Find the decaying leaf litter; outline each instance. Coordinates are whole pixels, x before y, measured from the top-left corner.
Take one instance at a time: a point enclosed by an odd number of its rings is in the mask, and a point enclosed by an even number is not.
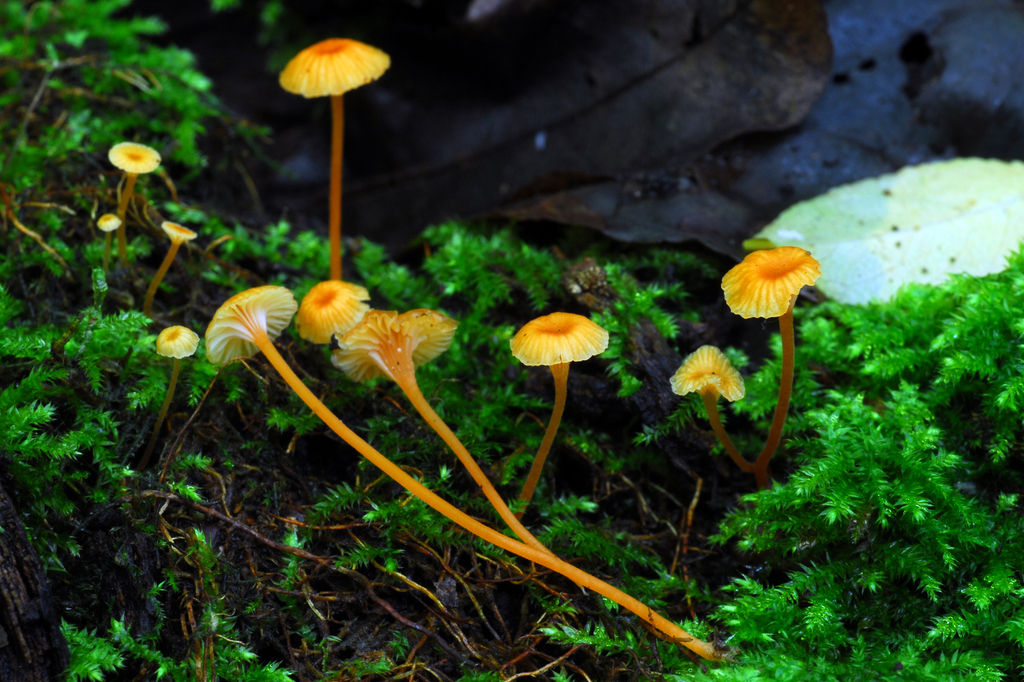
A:
[[[179,601],[171,615],[181,622],[182,632],[190,634],[189,642],[186,646],[179,640],[178,649],[174,648],[175,637],[164,643],[170,645],[164,652],[174,654],[179,660],[190,659],[202,660],[202,656],[195,656],[197,642],[202,646],[212,645],[218,639],[216,634],[203,630],[204,618],[203,613],[197,613],[197,608],[214,602],[226,594],[223,587],[217,584],[214,572],[210,570],[210,559],[209,550],[203,548],[207,544],[211,547],[217,547],[217,540],[224,540],[223,548],[236,547],[236,543],[241,535],[236,535],[234,530],[241,534],[245,533],[239,524],[246,525],[247,519],[234,523],[216,514],[224,514],[211,507],[202,505],[190,507],[193,512],[199,512],[198,516],[187,517],[178,515],[179,512],[172,511],[175,505],[169,505],[165,510],[169,525],[166,529],[169,533],[174,533],[174,522],[182,522],[182,534],[171,536],[178,538],[178,544],[185,543],[188,551],[178,555],[180,559],[175,562],[180,570],[179,574],[183,581],[187,583],[191,580],[192,588],[187,588],[184,593],[186,598]],[[236,431],[240,428],[249,430],[258,435],[256,442],[273,443],[279,441],[278,445],[288,451],[288,446],[294,444],[293,452],[297,452],[301,448],[305,447],[307,460],[303,463],[300,456],[296,456],[292,463],[302,463],[309,468],[309,472],[319,472],[328,466],[333,466],[329,462],[337,459],[337,445],[325,443],[314,434],[306,436],[299,436],[287,444],[283,442],[282,435],[274,429],[267,430],[263,427],[256,426],[255,413],[247,416],[243,409],[237,409],[239,422],[233,418],[219,423],[210,423],[203,427],[205,431],[205,442],[212,443],[224,432]],[[284,474],[276,474],[272,477],[264,480],[276,495],[283,495],[286,500],[291,499],[293,508],[304,516],[302,499],[311,499],[316,496],[309,494],[310,479],[306,479],[301,474],[293,475],[286,473],[289,465],[286,457],[278,457],[278,461],[268,461],[254,460],[260,462],[260,469],[264,471],[270,471],[274,468],[283,466]],[[571,390],[579,390],[578,395],[586,395],[595,399],[595,404],[606,406],[605,414],[620,402],[615,394],[621,390],[615,383],[604,380],[599,368],[593,368],[580,385]],[[650,507],[650,490],[645,480],[638,481],[630,477],[624,488],[622,481],[615,483],[611,480],[605,484],[605,491],[611,494],[610,498],[599,494],[594,494],[593,490],[601,490],[597,487],[590,487],[590,493],[594,500],[600,501],[604,508],[608,505],[617,506],[615,502],[616,496],[630,490],[636,491],[641,510],[644,510],[644,500],[647,500],[648,508],[641,512],[641,519],[644,514],[651,513],[656,518],[660,515],[656,507]],[[300,567],[293,570],[299,570],[299,575],[293,584],[300,589],[292,589],[289,593],[278,586],[276,594],[284,594],[291,597],[301,603],[304,598],[313,600],[314,606],[320,600],[313,597],[320,597],[330,592],[307,591],[303,586],[312,584],[321,585],[318,581],[322,579],[328,581],[323,585],[327,585],[332,581],[316,571],[318,567],[314,564],[313,571]],[[364,649],[365,656],[360,665],[371,665],[375,662],[380,662],[379,652],[382,651],[391,631],[385,634],[383,630],[376,630],[376,637],[350,639],[344,641],[355,646],[357,650],[364,644],[371,644]],[[269,376],[261,371],[259,364],[253,366],[253,374],[249,375],[251,379],[251,383],[245,387],[245,391],[259,396],[264,391],[269,400],[275,395],[280,399],[280,394],[275,392],[274,385]],[[255,470],[247,469],[245,475],[234,474],[230,479],[231,485],[226,485],[221,488],[222,494],[226,491],[233,491],[232,496],[240,495],[245,500],[245,491],[236,487],[246,485],[251,478],[259,479],[263,474]],[[634,337],[635,344],[631,352],[635,352],[637,348],[668,348],[671,354],[671,347],[653,333],[641,331],[639,338]],[[563,464],[558,470],[556,480],[564,481],[563,485],[572,484],[574,479],[580,493],[587,494],[587,486],[579,486],[578,474],[572,466],[567,467]],[[260,271],[270,274],[288,272],[288,265],[283,263],[279,265],[273,262],[261,263],[261,258],[254,254],[249,263]],[[121,600],[122,597],[114,596],[133,583],[138,574],[133,575],[131,570],[118,581],[116,575],[108,577],[111,587],[117,587],[111,594],[111,599]],[[458,588],[441,578],[435,583],[434,590],[435,596],[443,604],[446,597],[450,601],[453,589],[456,597],[459,593]],[[261,522],[260,517],[253,515],[252,522],[256,524],[267,523],[267,537],[275,534],[280,537],[280,530],[291,525],[289,522],[275,519],[265,519]],[[644,670],[655,670],[655,668],[647,668],[651,663],[644,654],[628,654],[624,650],[623,654],[629,660],[634,662],[635,670],[639,670],[642,675]],[[288,656],[294,656],[296,664],[300,660],[309,660],[305,657],[316,659],[316,652],[311,653],[303,649],[301,643],[305,638],[295,640],[300,643],[295,651],[288,647]],[[210,532],[210,538],[199,537],[189,531],[187,521],[202,519],[202,530]],[[303,558],[302,550],[297,551],[284,549],[280,542],[273,540],[274,545],[263,545],[272,547],[277,553],[281,552],[309,560],[316,561],[307,555]],[[300,361],[301,366],[316,366],[318,361],[315,356],[306,355],[296,346],[290,350],[301,358],[305,356],[305,361]],[[620,280],[619,286],[602,288],[599,284],[593,289],[607,297],[609,288],[613,295],[620,295],[629,289],[623,288]],[[579,657],[586,655],[589,646],[582,649],[573,647],[571,651],[576,658],[567,658],[561,662],[579,666]],[[182,300],[196,300],[196,289],[184,282],[180,282],[174,287],[183,293],[191,291],[190,295]],[[457,661],[457,655],[466,655],[457,649],[448,652],[444,645],[452,646],[449,641],[440,642],[434,637],[432,641],[441,651],[449,653]],[[274,636],[260,635],[266,639],[260,640],[265,646],[274,647],[276,642],[277,652],[283,658],[285,654],[281,651],[279,639],[275,640]],[[214,480],[210,479],[201,483],[204,490],[210,489],[213,493],[208,499],[215,499],[218,485]],[[315,608],[307,613],[304,608],[300,608],[305,618],[311,623],[316,623],[314,613],[323,615],[324,611]],[[694,325],[694,330],[687,329],[686,333],[695,335],[708,334],[707,326],[701,325]],[[407,436],[418,432],[414,424],[407,424],[403,427],[400,422],[399,427]],[[109,514],[103,521],[92,520],[91,526],[100,529],[106,528],[105,524],[112,522]],[[310,455],[310,443],[331,451],[330,458],[323,452],[318,452]],[[365,675],[369,669],[353,667],[343,674],[357,675],[361,674]],[[688,453],[683,461],[688,462],[691,467],[703,461]],[[374,600],[375,604],[381,609],[380,614],[387,613],[391,616],[396,617],[383,603]],[[137,604],[146,604],[145,609],[152,609],[153,599],[138,599]],[[445,246],[443,241],[434,241],[431,246],[432,250],[436,252]],[[106,565],[117,564],[117,553],[109,555]],[[203,305],[208,308],[217,304],[212,296],[209,300],[204,299]],[[592,418],[598,416],[592,405],[580,407],[584,410],[589,410]],[[413,610],[417,608],[415,602],[406,601],[399,604]],[[330,587],[340,587],[334,591],[337,595],[345,595],[344,591],[348,588],[331,584]],[[260,275],[246,275],[244,270],[239,274],[248,279],[252,279],[255,284]],[[582,291],[577,291],[580,287],[573,287],[570,282],[568,291],[574,294],[587,293]],[[160,575],[160,571],[151,571],[153,584],[158,580]],[[388,564],[381,564],[382,568],[374,567],[386,575],[389,568]],[[352,465],[356,462],[352,458],[349,462],[347,475],[353,475]],[[600,275],[591,271],[589,281],[600,280]],[[393,622],[383,618],[377,623],[384,627]],[[585,462],[588,453],[584,450],[569,456],[577,457],[582,453]],[[237,560],[236,566],[244,565],[240,554],[236,552]],[[138,610],[133,617],[137,617],[140,621],[147,620]],[[139,428],[140,438],[144,439],[146,432],[145,428]],[[678,514],[685,504],[685,499],[676,509],[674,513]],[[442,675],[446,669],[442,666],[433,668]],[[666,505],[674,504],[668,497],[661,501]],[[356,576],[350,574],[346,576],[356,582],[361,583]],[[412,646],[417,651],[424,651],[425,644],[418,647]],[[193,427],[198,434],[201,425],[193,423]],[[185,412],[179,415],[180,419],[186,419],[189,413]],[[392,585],[388,584],[386,588],[400,594]],[[597,659],[588,659],[591,665],[599,664]],[[370,591],[371,596],[380,593],[376,588]],[[546,652],[540,651],[535,655],[543,658]],[[287,565],[284,572],[288,573],[294,567]],[[384,600],[393,606],[396,599]],[[259,546],[259,539],[248,548]],[[280,566],[276,559],[272,559],[272,565]],[[413,625],[407,626],[415,630],[415,621],[409,620]],[[345,649],[335,649],[333,653],[342,653]],[[709,302],[713,300],[713,295],[703,299]],[[724,345],[736,345],[736,339]],[[304,427],[297,425],[296,435]],[[660,553],[667,557],[671,552],[664,551]],[[129,598],[123,598],[125,604],[131,603]],[[287,519],[289,515],[279,514],[282,519]],[[222,507],[226,510],[231,506],[225,503]],[[101,554],[101,545],[94,548]],[[303,577],[302,573],[311,576],[308,580]],[[697,515],[696,520],[698,524],[703,523]],[[606,386],[602,389],[594,387],[600,387],[603,381]],[[256,610],[257,616],[265,616],[269,614],[261,614]],[[543,387],[543,379],[537,378],[539,382]],[[274,503],[279,503],[281,497],[277,497]],[[140,561],[146,552],[140,552]],[[657,359],[656,363],[663,363],[663,359]],[[644,337],[649,337],[650,341],[643,341]],[[216,519],[219,523],[214,523],[209,519]],[[676,544],[677,556],[680,545]],[[420,592],[423,597],[427,598],[426,593]],[[709,320],[714,316],[708,316],[704,320]],[[645,385],[642,390],[650,390]],[[295,488],[292,492],[288,492],[290,488]],[[138,282],[133,285],[138,289]],[[640,491],[647,491],[646,496]],[[132,284],[125,288],[130,290]],[[402,545],[411,548],[407,543]],[[455,608],[448,606],[449,611]],[[450,235],[450,231],[442,234]],[[657,495],[651,499],[659,499]],[[687,549],[691,549],[688,545],[684,545]],[[409,426],[415,430],[409,431]],[[685,432],[681,437],[686,438]],[[365,594],[361,599],[366,600]],[[227,381],[225,377],[220,381]],[[670,405],[669,400],[664,403]],[[184,433],[191,433],[190,429]],[[232,511],[232,515],[239,512]],[[224,530],[231,527],[231,531]],[[281,554],[274,554],[279,558]],[[699,607],[699,600],[695,600]],[[702,463],[698,466],[707,466]],[[442,575],[445,569],[441,568]],[[220,523],[227,524],[222,527]],[[230,261],[224,261],[225,265]],[[636,396],[640,392],[632,394]],[[296,638],[302,635],[296,634]],[[442,657],[442,661],[448,660]],[[175,293],[175,297],[180,295]],[[208,646],[206,650],[211,650]],[[298,492],[299,487],[302,491]],[[241,445],[241,442],[235,444]]]

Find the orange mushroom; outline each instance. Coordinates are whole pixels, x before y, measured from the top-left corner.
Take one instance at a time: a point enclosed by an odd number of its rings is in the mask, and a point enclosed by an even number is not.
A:
[[[342,280],[341,249],[341,205],[344,120],[343,93],[373,81],[380,77],[390,67],[390,57],[383,51],[355,40],[332,38],[317,43],[299,52],[286,66],[279,76],[279,84],[287,91],[308,98],[330,96],[332,108],[332,155],[329,211],[330,279]]]
[[[744,398],[745,390],[742,377],[722,352],[714,346],[704,345],[688,356],[670,380],[672,391],[681,396],[693,392],[699,392],[705,405],[709,420],[715,433],[734,462],[744,471],[750,473],[754,472],[754,465],[742,457],[727,434],[721,422],[717,406],[718,397],[723,396],[731,402]]]
[[[418,482],[352,431],[325,406],[302,382],[277,351],[272,341],[288,325],[298,306],[290,292],[282,287],[262,286],[241,293],[227,300],[215,314],[206,332],[208,359],[215,364],[222,364],[236,357],[251,354],[258,348],[298,396],[341,438],[402,486],[429,506],[471,533],[499,547],[563,575],[582,587],[592,590],[618,603],[648,623],[667,639],[683,646],[709,660],[724,660],[728,651],[697,639],[635,598],[545,551],[539,550],[500,533],[460,511]]]
[[[570,363],[584,361],[607,350],[609,338],[608,332],[588,318],[572,313],[556,312],[533,320],[522,327],[510,342],[512,354],[526,366],[549,366],[554,379],[555,389],[555,406],[543,439],[519,498],[525,504],[530,502],[559,425],[565,407],[567,380]]]
[[[108,151],[108,159],[116,167],[124,171],[126,180],[117,209],[117,218],[122,221],[117,231],[119,254],[123,265],[127,265],[126,231],[124,222],[128,203],[132,195],[138,175],[154,171],[161,162],[161,156],[156,150],[141,144],[129,142],[123,142],[115,145]]]
[[[156,342],[156,352],[160,355],[174,358],[174,363],[166,397],[162,405],[157,421],[143,457],[137,469],[142,470],[147,466],[156,442],[160,428],[165,418],[174,393],[179,372],[181,359],[192,356],[195,352],[200,338],[191,330],[182,326],[173,326],[165,329],[158,335]]]
[[[806,250],[795,247],[785,246],[770,250],[754,251],[724,276],[722,283],[725,299],[732,312],[746,318],[766,318],[779,317],[783,351],[780,391],[768,438],[754,465],[754,472],[759,488],[764,489],[770,485],[768,465],[780,441],[788,410],[792,387],[795,355],[794,350],[793,308],[801,287],[813,285],[820,274],[820,265]]]
[[[425,309],[418,309],[399,314],[393,311],[370,310],[360,323],[338,340],[338,349],[332,352],[332,363],[357,382],[364,382],[380,376],[386,376],[397,384],[420,414],[448,445],[467,469],[500,516],[525,543],[541,551],[550,552],[522,524],[512,512],[462,443],[426,400],[418,386],[414,368],[435,358],[449,347],[458,323],[439,312]]]
[[[143,310],[144,314],[151,317],[152,303],[159,285],[172,263],[177,252],[181,245],[196,238],[197,233],[175,223],[166,221],[161,224],[161,228],[171,241],[171,245],[163,261],[155,274],[146,292]]]
[[[97,222],[97,227],[105,233],[105,246],[103,264],[103,269],[105,273],[108,269],[111,250],[112,238],[112,233],[117,230],[122,225],[122,220],[113,214],[108,213],[101,216]]]
[[[333,336],[341,337],[362,320],[370,306],[363,302],[369,300],[369,293],[364,287],[339,280],[328,280],[314,285],[302,300],[295,320],[296,328],[301,338],[316,344],[328,344]]]

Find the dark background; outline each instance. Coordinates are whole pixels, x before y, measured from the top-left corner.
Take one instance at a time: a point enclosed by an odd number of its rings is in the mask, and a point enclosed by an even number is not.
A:
[[[171,29],[157,40],[193,50],[224,104],[237,115],[272,129],[266,148],[243,162],[255,187],[234,206],[274,220],[283,214],[299,227],[325,231],[330,123],[328,102],[287,94],[277,85],[276,74],[299,49],[329,36],[352,37],[380,47],[392,55],[392,68],[378,81],[346,95],[345,235],[365,235],[400,250],[426,225],[451,217],[495,217],[590,227],[622,241],[675,242],[695,239],[720,252],[741,256],[740,243],[789,205],[834,186],[926,161],[957,156],[1024,158],[1024,4],[1010,0],[765,0],[754,2],[695,0],[399,0],[285,3],[272,22],[264,20],[269,3],[248,1],[217,14],[206,0],[144,1],[131,5],[132,13],[161,16]]]

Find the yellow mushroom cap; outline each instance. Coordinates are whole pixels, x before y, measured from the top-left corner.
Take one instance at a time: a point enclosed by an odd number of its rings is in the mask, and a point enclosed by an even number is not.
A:
[[[173,243],[180,244],[193,240],[197,237],[197,233],[173,222],[165,221],[161,224],[161,228]]]
[[[726,274],[722,282],[725,299],[732,312],[745,318],[764,318],[779,317],[786,313],[794,296],[806,285],[812,285],[820,275],[820,265],[806,250],[796,247],[785,246],[774,249],[751,252],[745,259]]]
[[[161,156],[156,150],[141,144],[129,142],[123,142],[113,146],[108,153],[108,159],[116,167],[126,172],[136,174],[153,172],[161,163]]]
[[[332,38],[317,43],[299,52],[286,66],[279,76],[280,86],[290,92],[309,98],[341,94],[377,79],[390,67],[390,58],[386,53],[376,48],[354,40],[338,38]]]
[[[417,309],[400,314],[393,311],[370,310],[357,325],[339,340],[339,348],[332,353],[332,363],[354,381],[364,382],[382,375],[395,379],[390,373],[395,358],[411,358],[413,369],[431,360],[449,348],[458,322],[441,313],[426,309]]]
[[[723,396],[730,401],[737,401],[745,396],[745,387],[741,376],[728,359],[718,348],[706,344],[690,354],[670,380],[672,391],[678,395],[685,395],[692,392],[714,391],[715,394]]]
[[[122,223],[121,219],[114,214],[108,213],[101,216],[97,221],[97,225],[100,230],[104,232],[112,232],[118,229]]]
[[[271,340],[276,339],[289,324],[297,308],[297,304],[291,292],[283,287],[267,285],[250,289],[228,299],[215,313],[206,331],[207,357],[212,364],[223,364],[236,357],[255,354],[257,347],[252,341],[256,330],[262,329]]]
[[[316,344],[328,344],[333,334],[340,338],[355,326],[369,310],[369,306],[362,302],[370,299],[368,291],[362,286],[339,280],[331,280],[317,283],[304,297],[299,307],[295,322],[300,337]]]
[[[556,312],[533,320],[522,327],[509,343],[514,356],[527,366],[548,366],[569,362],[579,362],[601,353],[607,349],[609,338],[607,331],[586,317],[572,313]]]
[[[395,323],[401,333],[415,340],[412,355],[415,366],[419,366],[435,358],[450,347],[458,322],[439,312],[427,309],[414,309],[398,316]]]
[[[192,356],[196,351],[199,341],[198,335],[188,328],[181,326],[174,326],[163,329],[156,339],[156,351],[159,355],[180,359]]]

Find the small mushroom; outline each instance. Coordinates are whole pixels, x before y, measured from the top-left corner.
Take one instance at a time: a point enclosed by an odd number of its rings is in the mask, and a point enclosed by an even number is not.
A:
[[[779,317],[783,351],[780,391],[768,438],[755,463],[754,471],[758,486],[762,489],[771,486],[768,465],[780,441],[788,410],[793,380],[795,356],[794,349],[793,308],[801,287],[813,285],[820,275],[820,265],[806,250],[795,247],[784,246],[770,250],[754,251],[724,276],[722,286],[726,302],[734,313],[747,319]]]
[[[144,314],[151,317],[151,311],[154,297],[159,285],[172,263],[177,252],[181,245],[196,238],[197,233],[175,223],[166,221],[161,224],[161,228],[171,241],[171,245],[163,261],[155,274],[146,292],[143,310]]]
[[[744,398],[745,390],[742,377],[722,352],[714,346],[706,345],[699,348],[688,356],[670,380],[672,391],[681,396],[697,391],[703,399],[711,426],[732,459],[743,471],[750,473],[754,472],[754,465],[742,457],[727,434],[721,422],[717,406],[719,395],[732,402]]]
[[[315,344],[329,344],[332,336],[341,337],[362,320],[370,306],[363,302],[369,300],[369,293],[364,287],[339,280],[328,280],[314,285],[302,300],[295,319],[295,324],[300,337]]]
[[[390,65],[390,57],[383,51],[355,40],[332,38],[317,43],[299,52],[286,66],[279,76],[280,86],[287,91],[308,98],[330,96],[332,108],[332,152],[329,209],[330,280],[342,280],[341,249],[341,205],[344,120],[343,93],[380,78]]]
[[[157,421],[143,457],[139,464],[138,469],[143,470],[148,464],[156,442],[160,428],[165,418],[174,393],[180,368],[181,359],[192,356],[198,347],[199,337],[191,330],[182,326],[174,326],[164,329],[158,336],[156,342],[156,352],[162,356],[174,358],[173,368],[166,396],[161,408]]]
[[[338,349],[332,352],[332,363],[353,380],[363,382],[384,375],[397,384],[420,414],[458,457],[501,517],[523,542],[541,551],[550,552],[523,525],[511,511],[466,448],[430,405],[420,391],[415,374],[416,367],[435,358],[449,347],[458,323],[441,313],[424,308],[402,313],[374,310],[368,312],[360,323],[338,340]]]
[[[666,637],[709,660],[723,660],[727,652],[709,643],[699,640],[640,601],[590,574],[548,552],[542,551],[502,534],[462,512],[432,492],[392,462],[352,431],[325,406],[302,382],[277,351],[272,341],[289,323],[298,306],[290,292],[282,287],[265,286],[247,290],[227,300],[215,314],[206,332],[208,359],[215,364],[222,364],[234,358],[260,350],[299,397],[341,438],[406,489],[436,511],[471,533],[505,550],[557,572],[583,587],[592,590],[631,611]]]
[[[112,233],[118,229],[122,224],[122,220],[113,214],[108,213],[101,216],[97,222],[97,227],[105,233],[105,246],[103,262],[103,270],[108,272],[112,240]]]
[[[549,366],[555,382],[555,402],[554,409],[543,439],[519,498],[524,504],[530,501],[559,425],[565,406],[567,380],[570,362],[580,362],[607,350],[609,338],[608,332],[588,318],[572,313],[556,312],[533,320],[522,327],[510,342],[512,354],[526,366]]]
[[[126,231],[124,222],[128,203],[132,195],[138,175],[154,171],[161,164],[161,156],[156,150],[141,144],[129,142],[123,142],[115,145],[108,151],[108,159],[116,167],[123,171],[126,179],[117,211],[117,217],[122,221],[117,231],[119,254],[123,265],[127,265]]]

